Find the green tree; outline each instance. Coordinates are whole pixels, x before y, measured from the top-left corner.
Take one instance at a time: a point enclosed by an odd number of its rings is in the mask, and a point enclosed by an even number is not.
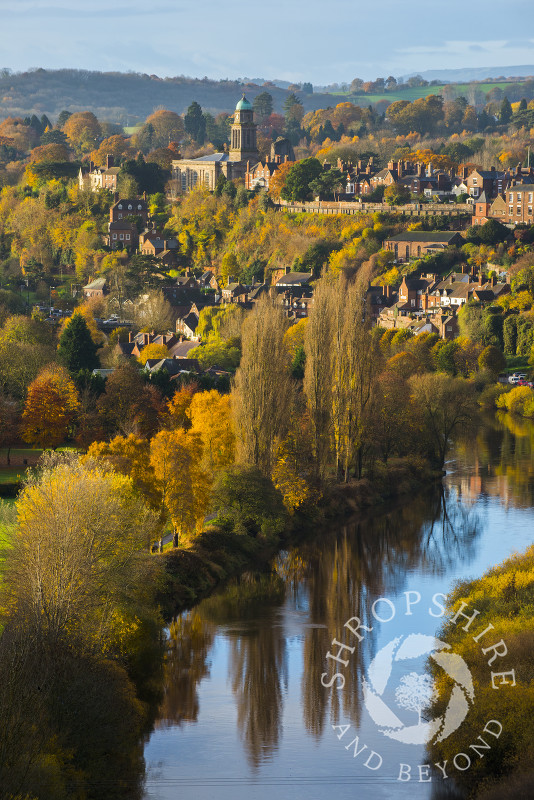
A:
[[[505,96],[502,101],[500,106],[499,113],[499,119],[502,124],[508,124],[512,118],[513,114],[511,104],[507,97]]]
[[[89,328],[85,319],[81,314],[75,312],[59,338],[58,355],[72,375],[82,370],[92,370],[99,367],[99,360],[97,354],[98,346],[93,342]]]
[[[254,111],[257,118],[260,123],[266,120],[273,112],[273,100],[272,95],[265,91],[257,95],[253,102]]]
[[[501,350],[497,347],[493,345],[488,345],[481,353],[478,359],[478,363],[481,369],[486,369],[493,373],[496,376],[506,367],[506,360]]]
[[[220,521],[231,526],[236,533],[244,534],[261,532],[265,534],[281,532],[284,524],[285,512],[282,496],[274,487],[271,480],[263,475],[259,469],[253,466],[236,465],[226,470],[221,474],[213,494],[212,506]]]
[[[193,101],[187,110],[184,121],[185,130],[196,143],[201,144],[204,142],[206,134],[206,121],[203,115],[201,106],[195,101]]]
[[[281,192],[282,199],[297,201],[311,198],[311,194],[310,183],[319,177],[322,171],[322,167],[318,159],[310,157],[297,162],[292,166],[287,175],[285,184]]]
[[[409,202],[411,197],[409,187],[398,183],[393,183],[385,188],[383,199],[385,203],[388,203],[392,205],[403,205]]]

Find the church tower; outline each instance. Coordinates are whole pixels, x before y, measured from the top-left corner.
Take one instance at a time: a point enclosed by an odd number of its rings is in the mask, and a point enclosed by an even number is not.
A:
[[[256,163],[259,159],[259,153],[257,147],[257,135],[256,131],[257,127],[253,120],[254,113],[252,106],[243,93],[242,99],[237,103],[234,118],[234,122],[231,127],[231,139],[229,155],[229,160]]]

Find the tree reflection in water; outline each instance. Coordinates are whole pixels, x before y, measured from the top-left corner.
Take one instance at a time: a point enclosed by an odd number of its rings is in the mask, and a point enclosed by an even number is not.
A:
[[[469,558],[478,534],[479,518],[473,509],[459,502],[457,491],[439,488],[432,492],[422,493],[404,506],[372,518],[345,524],[341,529],[320,531],[314,539],[277,557],[268,575],[247,574],[178,619],[171,627],[169,654],[167,660],[167,688],[161,718],[169,725],[198,719],[198,685],[209,673],[209,653],[216,632],[228,639],[230,682],[237,706],[238,726],[249,762],[254,769],[276,752],[281,739],[284,699],[287,682],[287,641],[294,613],[298,614],[298,634],[303,637],[301,697],[306,730],[318,739],[329,722],[334,724],[347,717],[357,726],[360,716],[362,671],[375,646],[372,633],[354,653],[343,691],[323,690],[319,678],[326,669],[325,657],[333,638],[352,644],[343,623],[355,615],[371,626],[371,605],[377,597],[402,593],[408,571],[417,569],[427,574],[441,574],[459,559]]]

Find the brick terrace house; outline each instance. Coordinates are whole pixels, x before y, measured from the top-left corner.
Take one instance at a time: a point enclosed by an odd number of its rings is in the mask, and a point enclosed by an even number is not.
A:
[[[506,218],[506,222],[513,225],[522,224],[526,224],[530,225],[534,224],[533,208],[534,190],[534,183],[510,185],[506,193],[506,207],[507,211]]]
[[[460,246],[464,244],[464,240],[460,233],[448,231],[431,231],[427,232],[419,231],[413,231],[411,232],[403,232],[391,237],[384,242],[384,249],[394,252],[396,260],[401,261],[406,261],[412,258],[416,258],[438,250],[442,250],[449,246],[455,245]]]

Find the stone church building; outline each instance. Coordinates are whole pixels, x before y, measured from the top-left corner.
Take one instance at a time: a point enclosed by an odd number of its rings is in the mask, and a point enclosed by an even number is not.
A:
[[[193,159],[178,159],[172,161],[172,175],[182,192],[188,192],[199,184],[205,186],[208,190],[213,190],[220,175],[224,175],[227,180],[244,179],[247,171],[247,165],[256,164],[259,160],[259,153],[257,147],[257,127],[253,119],[254,114],[252,106],[243,93],[242,98],[237,104],[231,129],[230,147],[227,151],[220,153],[215,153]]]

